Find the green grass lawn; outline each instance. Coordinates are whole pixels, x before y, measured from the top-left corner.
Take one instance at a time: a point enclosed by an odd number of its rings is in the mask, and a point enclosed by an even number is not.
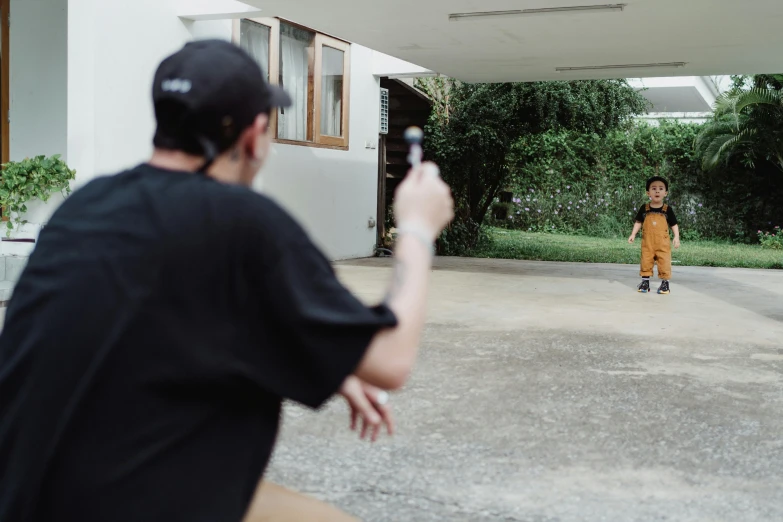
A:
[[[531,233],[510,230],[492,229],[493,245],[473,254],[477,257],[490,258],[572,262],[634,264],[638,264],[640,260],[641,239],[637,238],[636,244],[631,245],[625,240],[551,234]],[[783,269],[783,251],[766,249],[756,246],[707,241],[689,242],[683,241],[680,250],[673,250],[673,265],[680,266],[739,267],[745,268]]]

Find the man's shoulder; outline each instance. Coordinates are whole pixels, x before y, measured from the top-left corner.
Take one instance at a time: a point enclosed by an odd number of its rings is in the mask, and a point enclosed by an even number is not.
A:
[[[220,184],[210,194],[213,204],[220,210],[211,224],[222,229],[231,229],[233,234],[238,234],[243,237],[253,237],[267,247],[273,244],[281,248],[286,248],[310,244],[311,239],[304,226],[273,197],[242,186]]]
[[[102,202],[95,211],[115,210],[119,207],[130,207],[155,205],[159,215],[162,211],[167,218],[176,220],[179,215],[187,215],[192,223],[202,225],[209,223],[219,227],[240,227],[268,228],[283,232],[292,233],[302,229],[291,215],[275,200],[248,187],[223,183],[202,175],[182,172],[161,172],[147,165],[141,165],[111,175],[101,175],[86,183],[72,194],[60,208],[59,217],[72,214],[81,215],[85,209],[92,209],[96,202]]]
[[[280,203],[270,196],[245,187],[218,183],[219,187],[214,192],[214,197],[222,199],[231,204],[226,210],[235,218],[240,220],[247,219],[254,221],[259,219],[280,225],[296,225],[295,220],[283,207]]]
[[[99,201],[105,203],[127,195],[120,185],[125,177],[133,173],[135,168],[117,173],[109,174],[99,174],[75,189],[58,207],[52,217],[52,221],[56,222],[58,218],[66,216],[70,219],[84,215],[85,210],[91,210],[96,207],[95,203]]]
[[[115,174],[98,177],[86,184],[80,191],[99,191],[120,185],[141,186],[146,195],[175,198],[178,204],[189,202],[195,205],[203,205],[205,199],[212,201],[219,206],[222,215],[229,217],[243,216],[249,212],[256,216],[260,214],[279,219],[284,219],[289,217],[283,208],[271,198],[248,187],[220,182],[204,175],[186,172],[168,172],[143,164]]]

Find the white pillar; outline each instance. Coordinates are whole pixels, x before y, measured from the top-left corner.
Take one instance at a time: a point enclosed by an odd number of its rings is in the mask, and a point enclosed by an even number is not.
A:
[[[95,15],[95,0],[69,0],[68,25],[68,93],[67,108],[68,112],[67,145],[69,166],[78,172],[74,188],[84,184],[95,176],[95,33],[96,26]]]
[[[66,114],[65,102],[67,95],[67,0],[12,0],[11,5],[10,50],[10,106],[11,110],[10,149],[11,160],[19,160],[38,155],[66,154]]]
[[[67,139],[68,55],[68,0],[12,0],[11,5],[10,50],[10,159],[16,161],[39,155],[49,156],[58,154],[68,161]],[[29,210],[25,217],[31,224],[45,222],[62,197],[55,194],[47,205],[34,200],[27,205]]]

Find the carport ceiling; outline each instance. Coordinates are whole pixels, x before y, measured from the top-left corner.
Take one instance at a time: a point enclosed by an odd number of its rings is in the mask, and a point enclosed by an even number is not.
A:
[[[536,13],[497,17],[482,17],[450,22],[450,15],[459,13],[532,10],[608,4],[603,0],[243,0],[263,10],[267,16],[279,16],[453,77],[472,82],[530,81],[587,78],[646,77],[685,75],[698,76],[783,71],[783,55],[779,52],[783,39],[783,0],[617,0],[611,4],[622,3],[624,9]],[[670,64],[678,62],[686,65],[649,68],[595,69],[561,72],[555,69],[638,64]]]

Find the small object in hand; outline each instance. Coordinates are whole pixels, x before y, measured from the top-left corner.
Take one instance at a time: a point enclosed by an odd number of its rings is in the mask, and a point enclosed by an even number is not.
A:
[[[420,145],[423,141],[424,134],[422,129],[415,126],[413,126],[406,129],[404,136],[407,143],[411,145],[416,144]]]
[[[389,395],[388,392],[384,391],[380,391],[377,396],[376,400],[378,404],[382,406],[388,403],[389,399]]]
[[[412,167],[416,167],[421,164],[423,153],[421,145],[423,141],[424,134],[421,128],[413,126],[405,130],[404,138],[410,146],[410,153],[408,157],[408,160]]]

